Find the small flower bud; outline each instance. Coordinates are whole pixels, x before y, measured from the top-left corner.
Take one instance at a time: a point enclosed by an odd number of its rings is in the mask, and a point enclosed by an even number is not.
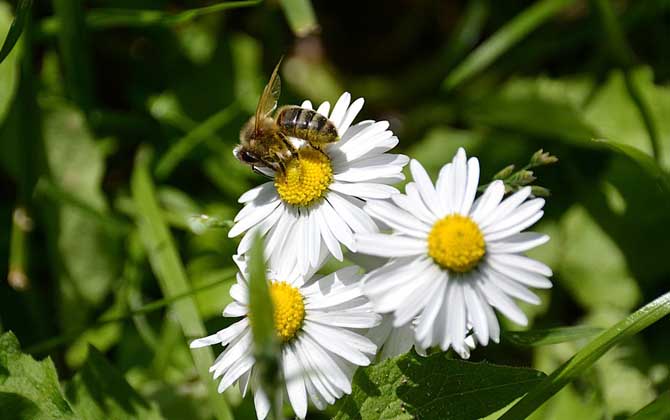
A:
[[[546,197],[550,196],[550,190],[546,188],[539,186],[535,185],[531,187],[531,194],[536,197]]]
[[[506,167],[494,175],[493,179],[496,180],[500,180],[504,179],[508,177],[513,173],[515,166],[512,164]]]
[[[529,163],[531,167],[535,167],[547,165],[552,164],[558,161],[558,158],[554,156],[547,152],[544,152],[542,148],[533,154]]]

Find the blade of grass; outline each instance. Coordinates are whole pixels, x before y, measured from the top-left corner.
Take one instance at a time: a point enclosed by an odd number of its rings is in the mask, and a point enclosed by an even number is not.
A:
[[[131,189],[138,213],[137,223],[150,263],[165,297],[170,298],[186,293],[190,289],[185,270],[178,253],[173,239],[159,208],[154,185],[149,172],[150,152],[146,149],[140,149],[136,158],[135,167],[131,180]],[[192,350],[192,356],[201,379],[206,385],[209,392],[209,397],[212,410],[217,418],[223,420],[232,419],[232,414],[223,396],[219,395],[215,382],[210,378],[209,369],[215,359],[211,348]],[[207,334],[194,299],[189,297],[175,301],[173,307],[185,337],[190,338],[201,337]]]
[[[443,84],[445,90],[452,90],[465,81],[471,78],[486,68],[495,60],[515,45],[527,35],[568,5],[572,4],[576,0],[540,0],[525,10],[505,25],[478,47],[458,66],[448,75]]]
[[[657,126],[653,117],[649,106],[645,100],[639,87],[632,75],[632,69],[634,65],[634,56],[632,51],[626,40],[624,33],[609,0],[591,0],[600,17],[607,40],[606,45],[610,51],[611,55],[623,72],[624,76],[625,85],[629,95],[636,106],[647,131],[652,148],[653,155],[658,162],[661,158],[660,140],[658,135]]]
[[[590,338],[601,333],[604,329],[600,328],[587,326],[575,326],[573,327],[560,327],[554,328],[523,331],[504,331],[502,335],[503,339],[515,345],[524,347],[548,345]]]
[[[232,9],[254,6],[259,4],[264,0],[247,0],[241,1],[221,2],[208,6],[186,10],[178,13],[171,13],[159,10],[123,9],[100,9],[92,10],[86,14],[85,19],[86,27],[91,30],[98,30],[121,27],[132,27],[169,26],[180,24],[210,14]],[[45,36],[53,36],[61,31],[61,24],[58,19],[51,17],[40,22],[40,35]]]
[[[222,279],[211,282],[200,287],[191,289],[183,293],[166,298],[160,299],[134,309],[123,315],[115,317],[105,317],[101,318],[91,325],[49,339],[38,343],[30,347],[26,351],[33,354],[40,354],[48,352],[55,348],[74,340],[89,329],[95,328],[109,323],[124,322],[155,311],[161,309],[182,299],[189,298],[230,281],[235,279],[236,269],[233,268],[220,271],[216,277],[223,277]]]
[[[87,113],[91,110],[94,101],[93,88],[93,81],[87,39],[82,0],[53,0],[53,8],[61,28],[58,34],[58,41],[61,58],[64,68],[64,77],[69,95],[78,106]]]
[[[650,403],[628,418],[628,420],[655,420],[670,419],[670,391],[666,391]]]
[[[6,37],[0,50],[0,63],[2,63],[16,45],[22,33],[23,29],[30,14],[32,6],[32,0],[19,0],[16,10],[14,20],[13,20]]]
[[[618,343],[638,333],[670,313],[670,293],[666,293],[605,331],[579,351],[570,359],[556,370],[501,416],[498,420],[523,419],[532,413],[570,382],[585,373],[597,360]]]
[[[156,178],[160,180],[167,178],[178,164],[199,144],[214,134],[220,129],[230,122],[237,114],[239,110],[239,106],[236,102],[232,104],[211,116],[191,130],[184,136],[175,142],[160,159],[156,167],[155,174]]]
[[[279,345],[274,326],[273,305],[270,295],[263,252],[264,247],[262,238],[257,234],[254,239],[249,258],[249,316],[252,321],[251,325],[254,345],[254,354],[256,361],[256,368],[260,371],[261,385],[269,399],[272,407],[271,412],[276,420],[281,418],[281,407],[278,403],[281,393],[279,371]]]
[[[299,37],[303,37],[317,30],[319,26],[316,20],[315,14],[310,0],[280,0],[280,3],[289,24],[294,34]]]

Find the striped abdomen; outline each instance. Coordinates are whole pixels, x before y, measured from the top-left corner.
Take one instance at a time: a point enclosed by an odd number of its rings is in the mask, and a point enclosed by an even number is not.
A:
[[[280,109],[277,114],[276,121],[282,132],[289,136],[303,139],[314,145],[321,145],[338,141],[339,137],[336,128],[332,122],[322,115],[312,110],[295,106],[287,106]]]

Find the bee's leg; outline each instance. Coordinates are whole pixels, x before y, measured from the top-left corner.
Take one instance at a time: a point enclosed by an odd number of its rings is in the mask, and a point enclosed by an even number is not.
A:
[[[280,139],[284,144],[291,155],[291,157],[299,158],[298,153],[298,151],[295,146],[294,146],[286,135],[280,132],[278,136]]]

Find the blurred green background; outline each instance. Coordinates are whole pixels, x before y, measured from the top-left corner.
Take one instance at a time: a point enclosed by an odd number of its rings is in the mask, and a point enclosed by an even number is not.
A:
[[[94,344],[120,382],[124,377],[147,406],[144,418],[191,419],[223,418],[208,398],[186,343],[193,337],[228,325],[221,317],[234,276],[231,259],[238,242],[227,238],[225,229],[211,228],[197,234],[191,215],[205,214],[229,221],[238,212],[238,195],[263,181],[232,157],[240,127],[253,112],[261,89],[282,55],[283,103],[335,101],[343,90],[367,101],[359,119],[387,120],[400,140],[399,151],[419,160],[435,174],[460,146],[481,159],[483,183],[508,164],[522,166],[539,147],[561,158],[558,164],[538,170],[538,182],[552,191],[539,230],[549,233],[553,240],[532,255],[553,267],[555,288],[543,294],[541,307],[525,307],[534,328],[576,325],[608,327],[668,289],[670,268],[670,11],[668,0],[616,0],[466,1],[394,0],[365,2],[288,0],[221,3],[196,0],[36,0],[27,11],[22,38],[0,66],[0,267],[7,275],[0,285],[0,331],[14,331],[25,351],[39,358],[50,355],[69,395],[86,376],[87,343]],[[670,322],[663,320],[609,353],[583,378],[563,390],[534,415],[544,419],[623,419],[669,388]],[[475,351],[473,359],[552,371],[585,343],[577,342],[524,349],[505,342]],[[252,402],[233,391],[226,394],[235,418],[255,418]],[[17,10],[17,1],[0,0],[0,40],[4,39]],[[200,373],[207,360],[195,360]]]

